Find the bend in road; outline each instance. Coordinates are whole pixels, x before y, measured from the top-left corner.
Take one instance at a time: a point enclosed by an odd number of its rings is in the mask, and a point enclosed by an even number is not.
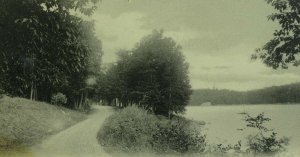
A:
[[[35,146],[31,149],[35,157],[100,157],[104,157],[108,156],[98,143],[96,137],[99,130],[104,121],[113,111],[112,107],[98,106],[94,106],[95,112],[89,115],[87,119],[61,132],[57,134],[52,136],[44,141],[39,145]]]

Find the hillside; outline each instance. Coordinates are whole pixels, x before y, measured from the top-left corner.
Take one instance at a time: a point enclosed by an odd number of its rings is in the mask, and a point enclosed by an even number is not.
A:
[[[26,147],[34,144],[40,141],[47,136],[58,132],[84,119],[85,119],[85,115],[78,112],[74,111],[61,107],[54,106],[43,102],[31,101],[27,99],[17,98],[4,97],[0,99],[0,151],[7,150],[11,148]]]
[[[191,97],[190,105],[200,105],[207,102],[211,102],[211,104],[266,104],[289,103],[300,103],[300,83],[294,83],[292,84],[285,85],[279,86],[274,86],[261,89],[242,92],[222,89],[223,90],[217,89],[201,89],[195,90],[193,91],[193,95]]]

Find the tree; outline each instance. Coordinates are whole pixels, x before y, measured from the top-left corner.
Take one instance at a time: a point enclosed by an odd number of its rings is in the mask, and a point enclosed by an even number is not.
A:
[[[68,96],[68,104],[73,104],[81,93],[82,89],[86,87],[86,80],[89,74],[92,66],[89,61],[95,51],[99,52],[100,56],[102,55],[101,46],[95,46],[97,41],[93,33],[93,24],[74,15],[70,12],[75,11],[89,16],[96,8],[95,3],[99,0],[71,0],[67,1],[47,0],[0,0],[0,77],[0,86],[8,93],[14,96],[18,96],[47,101],[50,101],[51,95],[58,92],[62,92]]]
[[[172,113],[179,113],[184,111],[184,108],[188,103],[191,93],[191,87],[189,83],[188,72],[188,66],[181,51],[181,48],[173,39],[163,36],[163,31],[158,31],[154,30],[152,34],[145,37],[138,43],[135,48],[130,51],[121,51],[119,54],[119,59],[115,66],[115,72],[118,76],[118,81],[119,93],[117,92],[116,97],[122,105],[120,106],[127,106],[133,103],[143,107],[148,110],[152,111],[156,114],[168,116]]]
[[[99,74],[96,78],[96,83],[93,88],[95,89],[94,98],[99,101],[100,100],[106,101],[109,104],[107,105],[112,105],[114,104],[112,103],[117,104],[113,102],[117,98],[119,98],[119,96],[122,90],[123,90],[123,86],[121,85],[122,81],[119,78],[118,70],[115,64],[110,64],[108,68],[103,70],[103,67],[101,74]]]
[[[283,68],[288,68],[288,65],[291,64],[295,66],[299,65],[300,61],[298,56],[300,52],[300,0],[266,0],[268,4],[269,4],[275,8],[277,12],[267,17],[270,20],[278,22],[281,28],[279,30],[275,30],[274,34],[274,38],[268,42],[261,48],[257,49],[255,54],[253,55],[253,59],[259,58],[263,60],[266,65],[276,69],[280,67]]]
[[[253,117],[246,113],[244,121],[248,124],[245,125],[249,128],[254,128],[257,132],[252,135],[248,136],[247,141],[248,149],[247,147],[246,151],[254,153],[254,155],[258,154],[265,155],[275,155],[275,154],[283,151],[286,150],[286,147],[289,143],[289,138],[285,137],[279,138],[277,137],[277,133],[272,130],[274,129],[270,129],[265,126],[265,123],[271,120],[270,118],[266,117],[265,117],[264,113],[261,113],[256,116]]]

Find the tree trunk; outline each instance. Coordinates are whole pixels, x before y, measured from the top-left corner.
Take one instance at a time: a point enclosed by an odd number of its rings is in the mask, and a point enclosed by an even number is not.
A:
[[[171,114],[171,110],[170,112],[171,108],[171,88],[170,86],[169,93],[169,98],[168,111],[168,117],[170,120]]]
[[[83,108],[82,107],[83,101],[83,93],[81,93],[81,97],[79,105],[79,109]]]
[[[33,84],[31,84],[30,96],[30,100],[33,100]]]
[[[34,100],[33,101],[37,100],[37,91],[36,86],[33,82],[33,80],[31,84],[30,95],[30,100]]]

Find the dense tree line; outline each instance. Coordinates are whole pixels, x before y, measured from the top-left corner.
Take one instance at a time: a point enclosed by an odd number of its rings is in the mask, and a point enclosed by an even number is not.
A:
[[[181,51],[181,47],[175,43],[173,39],[163,36],[163,32],[154,30],[153,33],[145,37],[131,50],[120,50],[118,53],[119,60],[110,66],[107,70],[103,72],[104,76],[98,78],[97,84],[98,94],[110,104],[116,104],[122,107],[125,107],[129,105],[135,104],[153,112],[157,114],[166,115],[176,112],[183,112],[185,107],[188,103],[191,92],[188,75],[188,66]]]
[[[241,92],[229,90],[208,89],[204,89],[194,90],[192,95],[190,104],[193,105],[200,105],[204,103],[209,102],[213,104],[229,104],[227,105],[236,104],[265,104],[288,103],[300,103],[300,83],[294,83],[296,84],[292,84],[281,86],[275,86],[257,90],[253,90],[249,91]]]
[[[100,41],[94,35],[92,23],[72,14],[74,12],[85,15],[91,15],[96,7],[97,0],[71,0],[67,1],[47,0],[0,0],[0,88],[10,95],[24,97],[37,100],[50,101],[52,93],[62,92],[67,95],[69,107],[75,107],[72,105],[82,101],[83,95],[86,91],[87,85],[86,81],[91,75],[95,75],[99,70],[102,54]]]

